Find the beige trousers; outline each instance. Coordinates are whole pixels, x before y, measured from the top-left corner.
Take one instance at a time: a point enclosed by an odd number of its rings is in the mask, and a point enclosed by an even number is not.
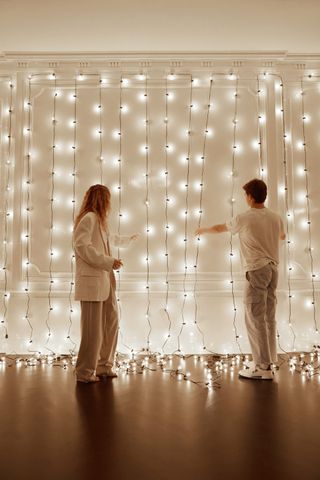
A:
[[[106,373],[107,368],[113,366],[118,337],[118,313],[115,292],[115,282],[112,280],[109,298],[103,302],[93,301],[81,301],[81,341],[75,370],[77,377],[84,379],[88,379],[96,374],[101,374]]]
[[[253,358],[254,362],[264,368],[277,361],[276,324],[275,316],[277,299],[276,298],[276,291],[278,280],[278,274],[277,265],[271,263],[257,270],[245,272],[247,280],[244,293],[245,321]]]

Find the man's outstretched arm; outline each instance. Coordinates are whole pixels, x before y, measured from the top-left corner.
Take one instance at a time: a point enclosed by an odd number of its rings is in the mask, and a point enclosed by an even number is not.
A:
[[[227,226],[226,224],[218,224],[210,227],[204,227],[196,229],[195,234],[197,236],[208,233],[221,233],[226,232],[228,231]]]

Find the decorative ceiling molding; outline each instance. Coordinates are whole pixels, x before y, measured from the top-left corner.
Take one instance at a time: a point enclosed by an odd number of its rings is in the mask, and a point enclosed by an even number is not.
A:
[[[55,51],[47,52],[34,52],[12,51],[0,53],[0,73],[4,74],[21,72],[32,73],[36,70],[39,74],[53,71],[60,73],[69,72],[89,73],[103,70],[112,72],[139,72],[163,70],[167,72],[184,73],[190,71],[209,71],[221,69],[221,73],[227,73],[231,71],[254,72],[267,70],[272,73],[278,73],[281,69],[281,73],[296,74],[297,70],[310,72],[316,70],[318,75],[320,68],[320,54],[293,54],[286,51],[216,51],[183,52],[179,51],[165,52],[62,52]]]

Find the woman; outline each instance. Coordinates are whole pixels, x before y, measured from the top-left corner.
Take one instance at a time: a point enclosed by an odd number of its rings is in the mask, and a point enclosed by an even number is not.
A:
[[[85,195],[78,215],[75,220],[73,241],[76,261],[75,294],[75,300],[81,300],[81,340],[76,367],[76,373],[77,381],[87,383],[99,381],[101,376],[116,377],[113,367],[118,335],[118,316],[115,292],[115,278],[113,270],[118,270],[122,265],[121,259],[112,258],[109,243],[109,235],[107,221],[110,210],[110,191],[106,186],[97,184],[90,187]],[[137,237],[137,234],[130,237],[114,236],[114,246],[124,246]]]

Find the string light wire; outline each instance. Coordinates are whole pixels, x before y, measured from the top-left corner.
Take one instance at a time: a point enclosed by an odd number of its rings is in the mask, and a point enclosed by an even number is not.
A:
[[[57,81],[55,73],[51,74],[54,79],[53,106],[52,119],[52,151],[51,174],[50,206],[50,223],[49,246],[49,277],[48,300],[48,309],[46,321],[46,325],[48,331],[46,344],[48,344],[50,340],[52,334],[51,330],[50,323],[51,314],[53,310],[52,301],[52,289],[54,282],[52,271],[53,257],[54,254],[53,249],[53,240],[54,222],[55,180],[55,163],[56,141],[56,111],[57,89]]]
[[[5,183],[4,206],[4,216],[3,251],[4,261],[2,269],[4,273],[4,290],[2,298],[3,308],[3,312],[1,320],[1,325],[4,330],[4,335],[7,340],[8,338],[8,329],[7,322],[8,304],[10,293],[8,290],[8,257],[9,227],[9,220],[10,214],[9,210],[11,193],[11,179],[12,159],[11,161],[12,153],[12,126],[13,104],[13,93],[14,85],[11,78],[9,84],[9,98],[8,119],[7,148],[5,154]]]
[[[201,159],[201,177],[200,184],[199,207],[199,211],[198,224],[198,228],[200,228],[203,214],[203,192],[204,184],[207,147],[207,139],[209,132],[209,125],[210,115],[212,108],[213,77],[211,75],[208,97],[206,114],[204,135],[202,152]],[[198,304],[197,300],[198,280],[198,266],[200,250],[200,238],[198,235],[197,239],[195,260],[194,263],[194,285],[193,289],[194,305],[195,310],[194,313],[194,323],[200,334],[202,339],[202,347],[203,351],[208,351],[205,341],[205,337],[203,332],[200,328],[198,322]]]
[[[30,329],[29,340],[29,344],[32,344],[33,340],[33,327],[30,321],[30,304],[31,300],[30,295],[30,280],[29,276],[30,258],[30,251],[31,241],[30,237],[31,231],[30,225],[31,221],[30,217],[31,207],[31,194],[30,190],[31,178],[31,130],[32,120],[31,118],[32,104],[31,100],[32,96],[32,90],[31,85],[32,79],[32,75],[29,74],[27,88],[28,94],[27,103],[27,123],[26,132],[27,136],[26,149],[27,149],[26,156],[26,201],[25,205],[26,217],[26,252],[25,275],[26,283],[24,288],[26,296],[26,308],[24,317]]]
[[[75,221],[76,203],[76,184],[77,162],[77,143],[78,121],[77,109],[78,101],[78,88],[77,79],[75,76],[74,85],[74,105],[73,120],[74,124],[73,133],[73,151],[72,174],[72,224],[73,226]],[[69,306],[69,322],[67,334],[67,339],[72,345],[71,354],[73,355],[76,347],[76,343],[71,337],[71,332],[73,324],[73,317],[74,309],[72,300],[74,288],[75,281],[74,274],[74,269],[75,255],[72,250],[70,261],[70,266],[71,278],[68,298]],[[101,124],[100,126],[100,132],[101,130]]]
[[[187,281],[188,267],[187,263],[188,259],[187,239],[188,233],[189,195],[190,169],[190,161],[192,146],[191,138],[192,120],[193,98],[193,86],[194,80],[191,74],[190,79],[189,101],[188,116],[188,127],[187,134],[188,142],[187,140],[186,174],[185,187],[186,191],[185,198],[185,208],[184,215],[185,213],[184,226],[184,263],[183,286],[183,299],[181,311],[182,322],[180,330],[177,338],[177,342],[178,346],[177,351],[180,355],[182,353],[181,346],[181,336],[183,332],[184,328],[186,324],[185,313],[185,308],[187,296],[186,281]]]
[[[312,301],[313,319],[314,327],[317,334],[319,331],[316,316],[316,306],[315,283],[314,260],[312,251],[313,249],[312,235],[311,222],[311,217],[310,194],[309,185],[308,154],[308,146],[306,138],[306,127],[305,96],[306,94],[304,85],[304,81],[303,76],[300,83],[301,87],[301,106],[302,128],[303,145],[304,167],[305,178],[306,202],[307,223],[308,227],[308,246],[307,246],[309,258],[310,270],[311,283]]]
[[[171,337],[171,331],[172,323],[170,314],[168,310],[169,294],[170,287],[169,282],[170,263],[168,247],[169,222],[168,213],[168,203],[170,202],[169,191],[169,171],[168,152],[169,146],[168,125],[169,119],[168,98],[169,94],[168,89],[168,78],[166,75],[165,94],[165,117],[164,121],[165,125],[165,255],[166,259],[165,294],[165,302],[164,311],[167,319],[168,325],[168,332],[165,340],[162,346],[162,351],[164,352],[165,347]]]
[[[122,174],[122,167],[123,159],[122,157],[123,143],[123,78],[121,75],[119,85],[119,114],[118,118],[119,128],[118,135],[119,133],[118,156],[118,212],[117,233],[120,239],[122,229],[122,221],[123,217],[122,206],[122,193],[123,189]],[[122,315],[121,292],[121,271],[119,268],[116,272],[117,276],[117,287],[116,296],[118,308],[119,325],[119,329],[120,337],[125,348],[130,351],[134,359],[133,348],[124,343],[124,337],[121,326],[122,324]],[[118,258],[120,258],[120,249],[118,246],[117,253]]]
[[[98,106],[99,114],[99,128],[98,132],[99,136],[99,156],[100,176],[100,183],[103,184],[103,150],[102,129],[102,86],[103,80],[100,74],[99,81],[99,102]]]
[[[258,119],[257,123],[258,135],[258,144],[259,166],[259,175],[262,180],[264,180],[266,174],[265,169],[263,154],[263,142],[261,121],[263,117],[262,114],[262,108],[261,95],[262,93],[260,76],[258,73],[256,82],[257,84],[257,101]]]
[[[149,144],[150,127],[149,122],[149,101],[148,78],[148,74],[146,71],[145,78],[145,94],[144,92],[145,100],[145,193],[145,201],[146,223],[146,282],[147,298],[146,313],[145,313],[149,328],[147,336],[147,351],[150,352],[150,338],[152,330],[152,327],[150,319],[150,308],[151,304],[150,297],[150,262],[149,235],[150,231],[149,218],[149,207],[150,209],[149,200],[149,187],[150,189],[149,180],[150,169]]]
[[[120,80],[119,91],[119,135],[118,168],[118,217],[117,232],[119,236],[121,235],[122,205],[122,90],[123,80],[121,76]],[[120,298],[121,284],[121,270],[117,270],[118,284],[118,298],[117,298],[119,313],[119,321],[122,317],[122,314]],[[120,257],[120,250],[118,247],[117,252],[118,259]]]
[[[283,78],[280,75],[280,108],[282,128],[282,139],[283,161],[284,194],[284,198],[286,215],[286,250],[288,266],[287,273],[288,301],[288,323],[292,336],[292,350],[295,351],[296,334],[292,324],[292,263],[291,265],[292,257],[292,244],[290,226],[290,220],[292,216],[292,210],[289,204],[290,200],[289,195],[288,166],[287,137],[287,133],[285,109],[285,90]],[[280,345],[280,337],[278,333],[279,347],[283,350]]]
[[[238,106],[239,84],[239,76],[235,74],[236,86],[234,97],[234,113],[232,122],[233,124],[233,138],[232,159],[232,163],[231,170],[232,174],[231,197],[230,201],[231,205],[231,219],[234,215],[234,202],[235,180],[235,173],[236,151],[237,147],[236,143],[237,135],[237,124]],[[235,296],[233,265],[234,250],[233,249],[233,237],[231,233],[229,242],[230,246],[229,263],[230,269],[230,273],[231,281],[230,279],[233,310],[233,327],[235,335],[235,339],[241,354],[242,352],[239,340],[239,335],[237,327],[237,306]]]

